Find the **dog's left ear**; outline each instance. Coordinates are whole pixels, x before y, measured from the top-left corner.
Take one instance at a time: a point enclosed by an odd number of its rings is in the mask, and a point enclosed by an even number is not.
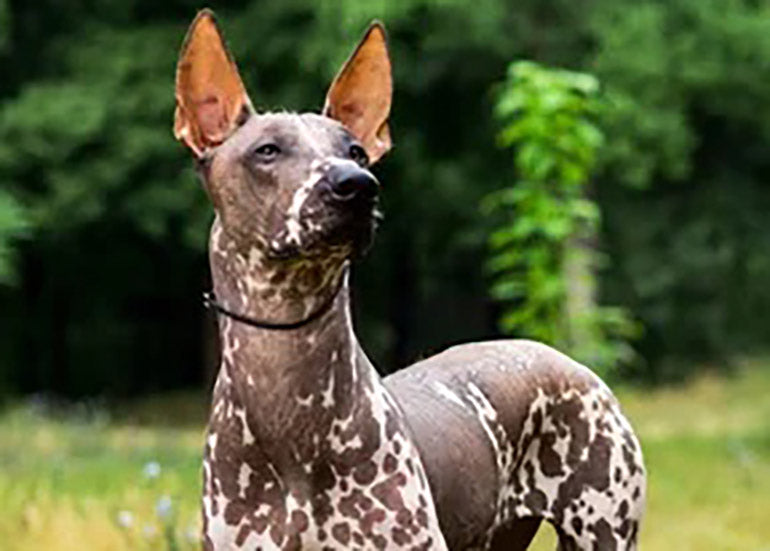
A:
[[[392,95],[392,77],[385,30],[380,22],[374,21],[359,44],[333,81],[327,94],[323,114],[339,121],[360,141],[369,156],[370,162],[374,163],[391,148],[391,141],[388,124]]]

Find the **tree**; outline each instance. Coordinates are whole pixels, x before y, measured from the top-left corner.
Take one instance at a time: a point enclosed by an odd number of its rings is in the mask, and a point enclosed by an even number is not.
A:
[[[490,235],[491,257],[486,265],[494,276],[491,294],[505,305],[499,325],[504,332],[544,341],[570,353],[603,374],[632,358],[632,351],[626,339],[633,336],[635,327],[626,311],[617,307],[598,306],[596,294],[596,273],[599,257],[595,247],[600,214],[598,205],[589,197],[589,186],[604,137],[596,122],[600,105],[597,79],[587,74],[545,68],[531,62],[516,62],[509,66],[508,77],[499,90],[496,111],[503,124],[498,140],[503,147],[514,147],[514,162],[518,177],[514,183],[485,197],[483,204],[485,212],[502,214],[503,224]]]

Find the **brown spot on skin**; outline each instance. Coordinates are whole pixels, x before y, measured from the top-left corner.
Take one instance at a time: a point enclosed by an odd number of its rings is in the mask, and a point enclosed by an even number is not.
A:
[[[631,450],[635,452],[637,450],[637,446],[632,434],[628,431],[624,431],[623,434],[623,438],[625,443]]]
[[[383,522],[386,518],[385,512],[381,509],[372,509],[363,515],[363,518],[359,521],[359,526],[363,534],[367,536],[371,535],[375,524]]]
[[[385,480],[377,484],[372,487],[371,494],[389,509],[395,511],[403,507],[403,500],[398,486],[405,484],[405,476],[401,473],[396,473]]]
[[[344,545],[348,545],[351,536],[349,524],[345,523],[336,523],[332,528],[331,533],[335,540]]]
[[[235,542],[238,547],[242,546],[251,531],[251,526],[247,524],[242,525],[237,534]]]
[[[353,478],[357,484],[364,486],[373,482],[377,474],[377,466],[373,461],[369,460],[357,466],[353,472]]]
[[[398,432],[398,423],[395,414],[389,410],[386,412],[386,416],[385,431],[387,440],[392,440],[394,435]]]
[[[241,519],[248,513],[248,509],[246,505],[243,501],[232,501],[226,505],[224,512],[224,517],[225,523],[233,526],[239,524]]]
[[[362,546],[364,543],[364,539],[361,533],[359,532],[353,532],[352,535],[353,540],[357,545]]]
[[[383,468],[385,473],[390,474],[394,472],[398,466],[398,462],[395,456],[389,453],[388,453],[385,458],[383,462]]]
[[[583,522],[581,518],[576,516],[574,516],[571,520],[571,525],[574,531],[577,536],[581,536],[583,529]]]
[[[328,519],[334,514],[334,510],[331,504],[331,501],[327,493],[323,493],[321,494],[316,494],[312,499],[312,513],[315,524],[319,526],[325,525]]]
[[[599,518],[594,524],[589,526],[587,529],[595,535],[594,550],[599,551],[617,551],[617,544],[615,538],[613,537],[611,528],[609,524],[606,520]]]
[[[629,532],[631,527],[631,521],[626,518],[616,530],[616,531],[621,538],[625,539]]]
[[[424,508],[419,508],[416,513],[416,519],[418,524],[424,528],[428,528],[428,517],[426,512]]]
[[[304,532],[308,529],[309,525],[309,520],[307,516],[303,511],[296,510],[291,512],[291,521],[294,528],[300,533]]]
[[[396,455],[399,455],[401,451],[401,445],[399,441],[394,441],[393,444],[393,450]]]
[[[364,496],[359,501],[359,506],[365,511],[371,509],[373,505],[373,502],[371,498]]]
[[[291,534],[288,538],[287,542],[283,548],[287,551],[297,551],[301,549],[301,540],[297,534]]]
[[[409,526],[413,520],[413,516],[411,512],[407,509],[403,508],[403,509],[399,510],[396,516],[396,522],[401,525],[405,526]]]
[[[267,528],[268,523],[266,515],[261,515],[256,517],[255,517],[252,523],[254,527],[258,534],[264,533]]]
[[[618,508],[618,510],[616,514],[616,516],[622,519],[624,519],[628,516],[629,510],[629,505],[627,501],[623,500]]]
[[[384,536],[380,535],[376,535],[373,539],[374,544],[377,549],[384,550],[387,546],[387,540]]]
[[[338,509],[340,513],[347,517],[357,519],[361,518],[361,514],[357,506],[364,496],[360,489],[354,489],[350,494],[341,498],[338,503]]]
[[[534,488],[524,496],[524,505],[530,510],[533,515],[538,516],[544,511],[547,505],[547,499],[545,493],[538,489]]]
[[[393,541],[398,545],[405,545],[410,543],[413,537],[407,532],[401,528],[397,527],[393,527],[391,530],[391,536]]]
[[[630,476],[634,476],[638,470],[641,470],[639,466],[636,464],[634,456],[632,451],[625,444],[622,448],[622,452],[624,460],[628,468]]]
[[[280,545],[283,540],[284,536],[283,525],[276,523],[271,523],[269,530],[269,534],[271,538],[276,545]]]
[[[556,441],[556,435],[552,432],[547,432],[541,436],[541,439],[538,454],[538,459],[540,463],[541,470],[544,475],[550,477],[563,476],[564,473],[560,456],[555,451],[553,447]]]

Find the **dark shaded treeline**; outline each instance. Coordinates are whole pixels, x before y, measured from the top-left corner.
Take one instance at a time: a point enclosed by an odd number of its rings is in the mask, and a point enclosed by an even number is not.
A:
[[[768,150],[770,146],[770,3],[720,0],[549,2],[400,0],[396,1],[265,1],[212,3],[259,109],[318,110],[334,71],[373,16],[386,21],[397,75],[392,125],[396,148],[377,169],[384,188],[385,221],[371,255],[354,270],[360,339],[385,372],[454,342],[495,335],[495,308],[486,297],[484,240],[489,225],[477,208],[480,197],[513,178],[510,154],[496,147],[491,91],[513,59],[524,58],[596,73],[606,88],[608,144],[594,190],[604,212],[602,244],[610,265],[603,275],[603,295],[610,303],[626,305],[647,329],[637,347],[645,360],[624,373],[653,380],[677,375],[693,359],[717,362],[734,354],[764,347],[770,330],[764,320],[770,301]],[[192,1],[44,0],[29,2],[0,0],[0,190],[20,206],[29,229],[16,248],[16,284],[0,287],[0,389],[21,392],[50,390],[71,395],[133,393],[201,383],[212,364],[211,324],[200,305],[200,293],[207,288],[206,233],[212,216],[187,154],[171,137],[174,65],[184,31],[200,4]]]

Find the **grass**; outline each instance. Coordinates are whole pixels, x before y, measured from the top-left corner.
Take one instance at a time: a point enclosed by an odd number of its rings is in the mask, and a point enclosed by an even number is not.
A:
[[[0,551],[149,550],[167,549],[181,551],[197,549],[199,474],[204,399],[187,396],[160,397],[117,410],[111,418],[100,409],[51,413],[33,403],[11,408],[0,414],[0,501],[4,515],[0,515]],[[706,374],[682,387],[659,390],[621,390],[618,396],[641,436],[650,478],[648,512],[642,531],[642,550],[770,551],[770,368],[748,364],[730,379]],[[533,548],[537,550],[555,549],[552,530],[542,529]]]

